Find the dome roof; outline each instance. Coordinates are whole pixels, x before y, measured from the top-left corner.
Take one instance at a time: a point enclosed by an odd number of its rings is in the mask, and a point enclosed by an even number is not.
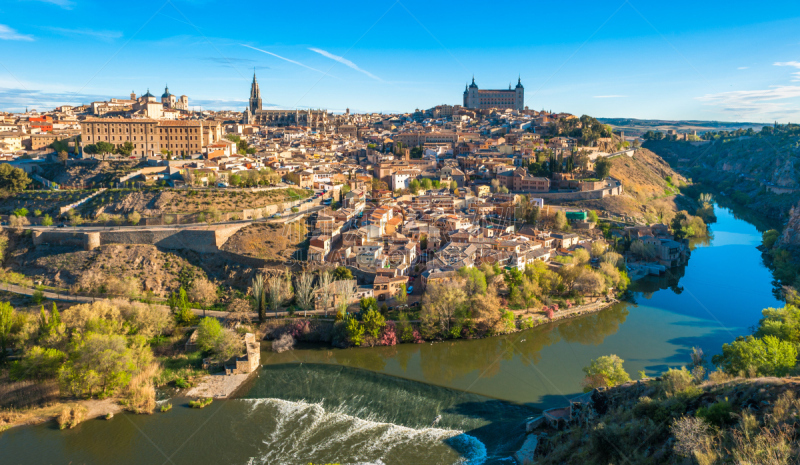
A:
[[[165,91],[162,95],[162,98],[167,98],[171,96],[171,94],[169,92],[168,86],[165,86]]]
[[[477,89],[478,87],[475,82],[474,77],[473,75],[472,82],[469,87],[469,88],[473,88]]]
[[[145,94],[141,96],[145,98],[149,97],[153,97],[155,96],[151,94],[149,90],[149,87],[146,93],[147,94]]]

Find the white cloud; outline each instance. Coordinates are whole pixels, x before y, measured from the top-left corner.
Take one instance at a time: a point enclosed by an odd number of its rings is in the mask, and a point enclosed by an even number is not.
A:
[[[110,31],[100,30],[98,31],[86,29],[70,29],[55,27],[47,27],[46,29],[50,30],[63,35],[72,36],[86,36],[105,41],[111,41],[122,37],[122,33],[118,31]]]
[[[593,98],[625,98],[628,96],[624,95],[599,95],[597,96],[593,96]]]
[[[340,56],[334,55],[324,50],[319,49],[315,48],[309,48],[309,50],[322,55],[333,60],[343,64],[372,78],[379,81],[383,81],[381,79],[369,72],[358,67],[355,63]]]
[[[21,34],[6,25],[0,24],[0,40],[5,40],[28,41],[32,41],[34,40],[33,36]]]
[[[244,44],[240,44],[240,45],[260,52],[276,57],[280,59],[300,66],[320,73],[325,74],[324,72],[306,65],[301,63],[281,56],[274,53],[253,47],[249,45]]]
[[[789,61],[787,62],[775,62],[773,66],[790,67],[800,69],[800,62],[796,61]],[[791,74],[793,77],[792,82],[800,82],[800,72],[795,72]]]
[[[800,113],[796,104],[789,106],[791,102],[783,102],[783,100],[800,98],[800,86],[772,86],[768,89],[756,90],[732,91],[705,95],[695,99],[707,104],[721,107],[722,111],[739,116],[764,116],[777,117]]]
[[[750,68],[746,66],[741,66],[743,67],[739,67],[736,69],[741,70],[745,70]]]

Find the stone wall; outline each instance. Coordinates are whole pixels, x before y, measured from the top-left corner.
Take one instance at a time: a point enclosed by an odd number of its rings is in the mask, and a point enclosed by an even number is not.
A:
[[[69,245],[82,247],[86,250],[91,250],[105,244],[147,244],[166,249],[184,249],[191,250],[201,253],[220,253],[220,247],[234,234],[249,223],[241,223],[224,227],[212,228],[155,228],[149,229],[129,228],[117,230],[109,230],[92,232],[56,231],[33,231],[34,245],[45,244]]]

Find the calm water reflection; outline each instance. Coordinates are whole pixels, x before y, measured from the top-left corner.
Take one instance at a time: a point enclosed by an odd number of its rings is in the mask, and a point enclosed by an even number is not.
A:
[[[635,377],[640,370],[653,374],[688,363],[692,346],[700,346],[709,355],[719,352],[721,344],[749,331],[758,322],[762,308],[782,305],[773,295],[773,279],[757,248],[762,234],[752,225],[736,218],[730,210],[717,207],[718,222],[712,226],[714,237],[693,243],[694,250],[689,265],[671,271],[662,277],[649,277],[634,283],[632,301],[618,304],[601,313],[541,327],[518,334],[472,341],[452,341],[441,343],[341,350],[307,347],[281,354],[264,353],[263,364],[305,363],[310,362],[351,366],[539,407],[563,403],[565,398],[580,392],[583,367],[599,355],[616,354],[626,360],[626,370]]]
[[[57,431],[52,424],[11,430],[0,435],[0,464],[80,463],[103,464],[176,463],[286,464],[320,462],[404,464],[409,463],[507,463],[524,436],[520,424],[538,408],[564,404],[567,398],[581,391],[582,368],[599,355],[616,354],[625,359],[626,370],[634,377],[640,369],[652,374],[687,363],[692,346],[701,346],[708,355],[720,351],[721,344],[750,331],[764,307],[781,305],[773,295],[772,277],[756,248],[761,236],[755,227],[735,217],[729,210],[718,208],[711,240],[696,243],[689,265],[658,278],[647,278],[635,284],[633,298],[600,313],[542,327],[512,335],[481,340],[343,350],[309,346],[281,354],[265,352],[261,361],[265,365],[242,399],[217,402],[200,411],[187,408],[185,399],[174,399],[175,408],[170,413],[149,416],[120,414],[111,421],[91,420],[70,431]]]

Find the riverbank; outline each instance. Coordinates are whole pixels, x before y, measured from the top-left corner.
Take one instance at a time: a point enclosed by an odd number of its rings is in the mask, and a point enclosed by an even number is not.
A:
[[[119,403],[119,399],[109,398],[105,399],[67,400],[60,401],[41,407],[36,407],[20,410],[8,410],[0,411],[0,433],[14,427],[39,425],[56,420],[62,411],[69,409],[85,410],[83,421],[91,419],[104,418],[108,415],[114,415],[123,411],[123,407]]]
[[[242,386],[246,382],[253,377],[258,376],[259,369],[247,374],[236,374],[226,375],[221,373],[208,375],[201,378],[196,386],[188,390],[185,395],[188,397],[226,399],[230,397],[236,393]]]

